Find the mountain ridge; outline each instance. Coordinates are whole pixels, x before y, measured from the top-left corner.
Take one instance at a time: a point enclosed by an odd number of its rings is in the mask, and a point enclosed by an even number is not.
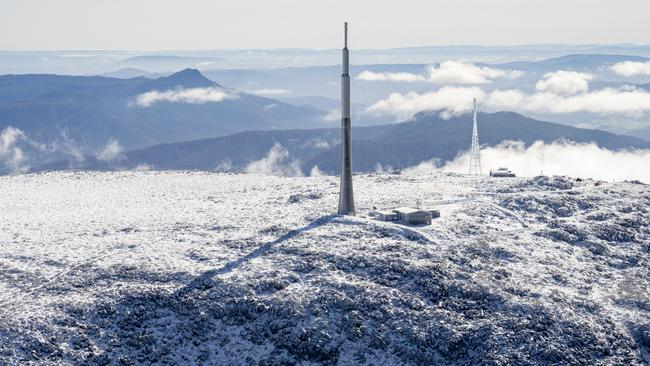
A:
[[[281,101],[224,88],[220,84],[206,78],[197,69],[185,69],[169,76],[152,79],[141,77],[126,79],[98,76],[71,76],[40,74],[8,75],[0,76],[0,131],[10,127],[21,130],[30,141],[22,146],[26,153],[36,156],[36,160],[58,160],[66,158],[67,153],[59,149],[50,149],[46,152],[34,146],[55,146],[63,140],[85,155],[92,155],[101,150],[109,141],[116,140],[126,149],[135,149],[162,143],[220,136],[248,130],[293,128],[303,126],[324,126],[328,123],[322,119],[326,113],[316,108],[295,106]],[[182,99],[175,99],[167,95],[158,96],[153,102],[146,105],[139,105],[132,103],[142,94],[155,91],[176,93],[183,89],[222,88],[227,93],[237,97],[221,99],[210,99],[209,91],[194,91]]]
[[[245,170],[249,163],[265,158],[270,150],[277,144],[286,149],[289,157],[301,161],[303,174],[308,174],[315,167],[326,173],[337,174],[340,162],[340,130],[336,128],[298,129],[271,131],[246,131],[222,137],[157,145],[125,152],[125,160],[116,165],[90,157],[80,169],[99,170],[128,169],[143,166],[166,170],[220,170],[225,164],[229,170],[238,171]],[[432,159],[444,162],[452,160],[470,146],[472,122],[469,114],[446,119],[431,113],[423,113],[416,116],[415,121],[386,125],[353,127],[353,169],[358,172],[372,172],[379,166],[401,169]],[[580,143],[595,142],[601,147],[616,151],[631,148],[650,149],[650,142],[634,137],[618,135],[603,131],[577,128],[554,123],[535,120],[513,112],[498,112],[494,113],[479,113],[479,134],[482,147],[495,146],[504,141],[522,141],[527,147],[537,141],[552,142],[559,140],[568,140]],[[55,170],[66,169],[71,165],[66,162],[58,162],[42,166],[37,170]]]

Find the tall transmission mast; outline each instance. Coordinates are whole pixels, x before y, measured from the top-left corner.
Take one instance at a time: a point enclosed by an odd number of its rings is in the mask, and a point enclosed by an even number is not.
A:
[[[345,21],[344,30],[344,47],[342,51],[341,99],[341,173],[340,192],[338,210],[338,214],[355,216],[355,211],[352,182],[351,147],[351,132],[350,103],[350,88],[349,65],[349,51],[347,46],[348,36],[347,37],[348,25]]]
[[[470,157],[470,161],[469,174],[477,176],[481,174],[480,151],[480,147],[478,138],[477,117],[477,106],[476,97],[473,100],[473,127],[471,148]]]

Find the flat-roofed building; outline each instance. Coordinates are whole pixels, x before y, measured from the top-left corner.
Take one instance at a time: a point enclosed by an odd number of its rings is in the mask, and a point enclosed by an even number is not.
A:
[[[379,221],[394,222],[406,225],[430,225],[433,218],[437,218],[440,217],[440,211],[431,209],[419,209],[407,207],[402,207],[391,210],[374,210],[370,212],[370,216]]]
[[[399,221],[399,215],[394,211],[375,211],[374,214],[375,219],[382,221],[393,222]]]
[[[407,207],[402,207],[394,210],[399,216],[399,222],[404,224],[411,225],[430,225],[432,220],[431,213],[425,210],[416,209]]]

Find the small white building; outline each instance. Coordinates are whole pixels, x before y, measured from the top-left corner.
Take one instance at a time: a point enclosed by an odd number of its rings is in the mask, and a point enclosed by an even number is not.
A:
[[[513,172],[508,169],[504,167],[501,167],[496,170],[490,170],[490,176],[493,177],[514,177],[516,176]]]
[[[426,210],[407,207],[403,207],[388,211],[374,211],[374,218],[381,221],[394,222],[400,223],[406,225],[430,225],[433,218],[440,217],[440,212],[436,210]]]
[[[375,219],[382,221],[393,222],[399,221],[399,215],[394,211],[390,211],[384,210],[386,211],[375,211],[374,214]]]

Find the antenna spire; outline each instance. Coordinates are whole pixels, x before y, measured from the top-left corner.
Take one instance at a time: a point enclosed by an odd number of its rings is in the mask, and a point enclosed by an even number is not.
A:
[[[473,124],[472,139],[470,155],[470,161],[469,174],[479,176],[482,172],[481,173],[480,152],[480,147],[478,138],[477,117],[477,106],[476,97],[474,97],[473,102]]]
[[[347,34],[348,28],[348,24],[346,21],[344,24],[344,48],[347,48],[347,38],[348,40]]]

